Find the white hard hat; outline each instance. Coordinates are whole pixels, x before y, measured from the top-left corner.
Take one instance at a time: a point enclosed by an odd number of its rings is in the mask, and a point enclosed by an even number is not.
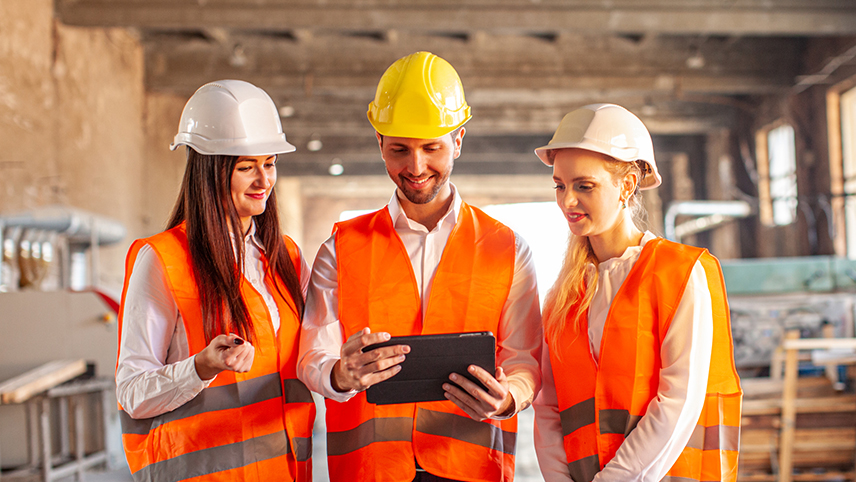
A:
[[[178,131],[169,149],[174,150],[183,144],[205,155],[261,156],[291,152],[296,148],[286,140],[276,106],[266,92],[250,83],[238,80],[222,80],[203,85],[188,100],[183,110]]]
[[[650,189],[659,186],[661,182],[654,157],[653,146],[650,134],[640,119],[623,107],[613,104],[591,104],[575,110],[565,115],[548,145],[536,149],[535,152],[542,161],[549,166],[554,165],[547,153],[551,150],[567,148],[578,148],[600,153],[624,162],[645,161],[641,166],[646,171],[640,183],[639,189]]]

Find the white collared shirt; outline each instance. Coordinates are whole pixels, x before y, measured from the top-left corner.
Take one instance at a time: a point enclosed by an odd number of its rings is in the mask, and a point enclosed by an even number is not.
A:
[[[497,340],[498,348],[497,365],[502,367],[508,378],[510,391],[515,401],[516,412],[529,406],[540,385],[538,359],[540,355],[541,325],[539,301],[534,266],[528,245],[515,233],[516,255],[512,285],[502,312]],[[355,395],[355,391],[341,393],[332,388],[330,378],[334,364],[340,357],[340,350],[344,340],[344,329],[338,318],[338,284],[335,236],[331,236],[320,248],[316,257],[308,292],[300,343],[300,353],[298,361],[298,377],[311,389],[330,399],[343,402]],[[452,184],[453,204],[431,231],[406,216],[395,192],[387,206],[396,232],[401,239],[410,259],[421,300],[428,300],[435,274],[448,240],[457,221],[462,202],[456,188]],[[426,306],[422,303],[423,316]]]
[[[136,419],[149,418],[174,410],[196,397],[213,379],[206,381],[200,379],[195,369],[194,357],[190,356],[184,324],[167,282],[162,264],[151,246],[145,244],[138,252],[121,309],[123,319],[116,379],[118,400],[127,414]],[[264,250],[255,234],[254,222],[243,239],[244,255],[244,276],[263,297],[271,318],[275,332],[279,330],[280,316],[270,286],[265,282],[262,259]],[[301,288],[305,297],[311,269],[301,255]]]
[[[696,426],[704,404],[711,356],[713,331],[712,304],[704,268],[696,261],[667,333],[663,339],[660,353],[662,362],[658,392],[636,427],[619,447],[614,457],[593,480],[600,482],[654,482],[662,479],[680,455]],[[547,343],[542,347],[542,388],[533,405],[535,409],[535,446],[542,474],[546,482],[571,481],[564,446],[554,378]],[[588,315],[590,348],[593,359],[598,362],[600,355],[600,345],[609,308],[617,292],[638,259],[644,245],[656,237],[647,231],[639,244],[628,248],[622,256],[604,261],[598,265],[598,280]],[[574,374],[561,374],[570,378]]]

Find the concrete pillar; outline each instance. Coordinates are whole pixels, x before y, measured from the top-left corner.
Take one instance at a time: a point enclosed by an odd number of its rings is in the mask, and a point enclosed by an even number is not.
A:
[[[673,154],[671,161],[672,197],[672,202],[686,201],[695,199],[695,190],[690,168],[690,160],[688,154],[682,152]],[[681,242],[692,245],[696,244],[696,235],[689,235],[681,239]],[[681,223],[683,219],[679,217],[677,223]]]
[[[733,158],[731,154],[731,132],[727,129],[719,129],[708,134],[707,141],[706,189],[710,200],[732,200],[733,196],[730,190],[735,184],[733,173]],[[740,257],[739,226],[737,222],[731,221],[714,229],[711,236],[711,252],[720,259],[731,259]]]
[[[301,182],[299,178],[295,177],[279,177],[275,186],[277,201],[277,207],[279,215],[281,228],[284,233],[288,235],[303,249],[304,239],[303,207],[301,187]]]

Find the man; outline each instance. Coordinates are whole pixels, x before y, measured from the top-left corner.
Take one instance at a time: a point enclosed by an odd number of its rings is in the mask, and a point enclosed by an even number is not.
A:
[[[459,77],[448,62],[428,52],[418,52],[396,61],[381,78],[374,101],[369,105],[368,118],[374,128],[386,169],[397,188],[385,209],[337,224],[333,235],[321,247],[314,263],[301,336],[298,375],[311,389],[327,397],[327,447],[331,481],[509,481],[513,479],[517,412],[529,406],[540,385],[538,366],[541,339],[540,314],[534,268],[528,246],[512,230],[464,203],[449,179],[454,161],[460,154],[466,123],[471,117]],[[449,401],[375,406],[366,401],[364,389],[396,375],[410,348],[401,344],[362,353],[363,347],[397,336],[491,330],[497,337],[497,369],[495,374],[471,365],[470,372],[484,384],[486,391],[457,374],[444,387]]]

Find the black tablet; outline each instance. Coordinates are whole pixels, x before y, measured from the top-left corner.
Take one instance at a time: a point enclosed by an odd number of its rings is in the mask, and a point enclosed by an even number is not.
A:
[[[390,345],[408,345],[411,349],[401,366],[401,371],[391,378],[369,387],[366,393],[368,402],[376,404],[392,404],[447,400],[442,387],[443,383],[452,383],[448,377],[453,372],[466,377],[483,388],[483,385],[468,372],[468,366],[473,365],[480,366],[493,376],[496,370],[495,359],[495,338],[491,332],[472,332],[430,335],[394,337],[385,342],[364,347],[364,351]]]

